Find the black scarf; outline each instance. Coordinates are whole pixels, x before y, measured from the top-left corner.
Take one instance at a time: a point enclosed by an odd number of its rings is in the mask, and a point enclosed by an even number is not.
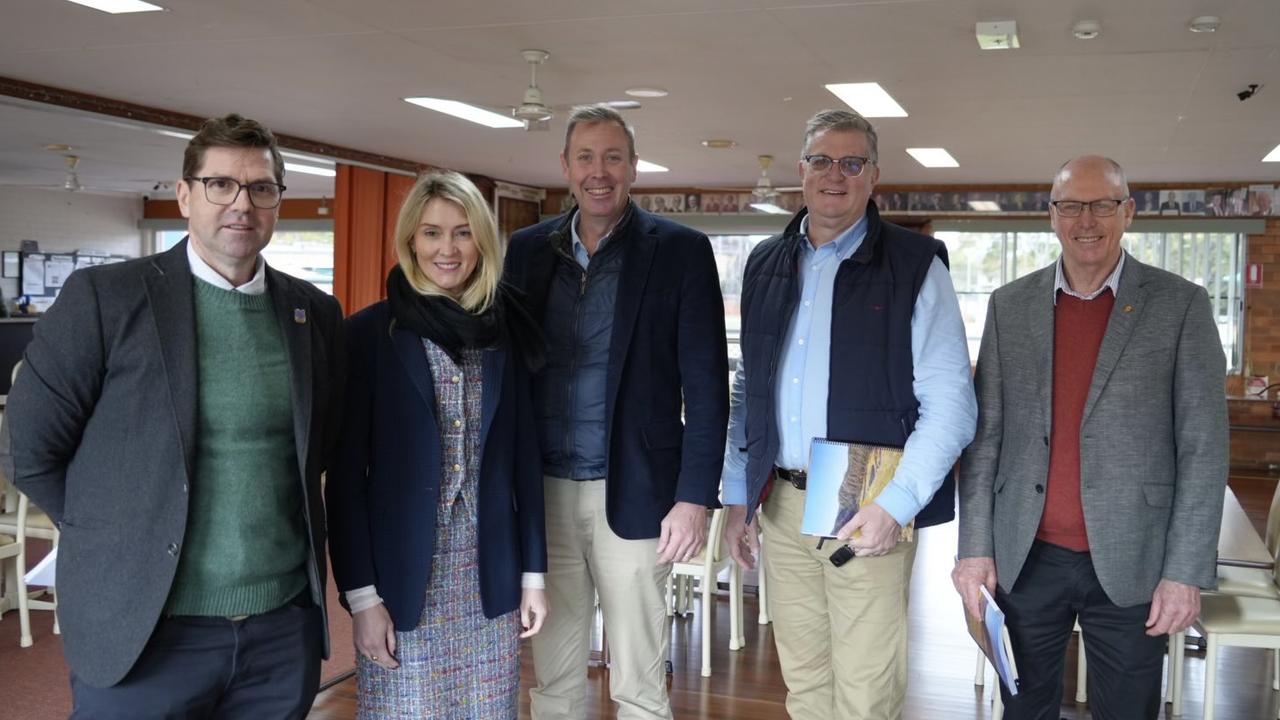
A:
[[[477,314],[467,311],[451,298],[435,295],[422,295],[411,286],[402,269],[397,265],[390,271],[387,281],[388,302],[395,323],[429,340],[440,348],[456,363],[460,363],[462,350],[466,348],[485,349],[496,348],[503,349],[515,356],[532,372],[537,372],[545,363],[547,345],[538,325],[524,308],[522,292],[506,283],[500,283],[494,301],[486,311]]]

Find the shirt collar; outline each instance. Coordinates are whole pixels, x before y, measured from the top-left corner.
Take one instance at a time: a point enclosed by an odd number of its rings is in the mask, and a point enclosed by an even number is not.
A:
[[[235,286],[223,277],[203,260],[194,250],[193,242],[187,237],[187,256],[192,275],[218,288],[239,292],[249,295],[261,295],[266,291],[265,270],[265,261],[260,254],[256,260],[254,276],[246,284]]]
[[[860,246],[865,237],[868,226],[868,217],[864,214],[863,216],[824,247],[830,246],[842,261],[850,257]],[[799,231],[805,238],[804,248],[810,252],[815,252],[820,248],[815,248],[808,239],[808,215],[801,219]]]
[[[579,248],[584,253],[590,256],[580,238],[577,228],[577,221],[581,210],[575,209],[569,221],[571,231],[572,245],[575,256],[579,255]],[[615,223],[602,235],[597,244],[595,252],[599,252],[610,238],[612,234],[621,224],[623,220],[631,210],[630,207],[630,199],[628,199],[628,205]]]
[[[1092,293],[1085,294],[1077,292],[1069,287],[1064,274],[1061,255],[1056,264],[1054,292],[1054,303],[1056,307],[1059,291],[1076,298],[1084,300],[1092,300],[1098,297],[1106,290],[1110,289],[1114,297],[1118,295],[1119,281],[1124,264],[1126,253],[1122,252],[1119,260],[1115,268],[1102,285]]]

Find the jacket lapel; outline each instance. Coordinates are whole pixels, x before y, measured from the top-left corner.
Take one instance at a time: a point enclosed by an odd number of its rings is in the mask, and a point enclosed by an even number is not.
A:
[[[635,216],[632,220],[634,231],[627,229],[629,237],[616,239],[627,243],[619,274],[608,366],[606,392],[606,419],[611,418],[618,390],[622,368],[628,353],[639,311],[644,290],[655,254],[657,242],[652,235],[656,228],[649,215],[636,208],[631,208]]]
[[[1082,425],[1087,420],[1131,336],[1141,314],[1146,295],[1144,266],[1126,253],[1120,279],[1119,288],[1100,348],[1082,417]]]
[[[311,326],[314,320],[311,307],[306,297],[300,293],[278,272],[268,266],[266,270],[268,287],[289,361],[296,451],[300,470],[306,474],[313,401],[313,366]]]
[[[391,333],[396,355],[411,383],[434,417],[436,412],[435,397],[431,371],[421,337],[408,330],[393,327]]]
[[[197,406],[197,393],[192,390],[198,386],[198,352],[195,325],[194,282],[186,256],[186,239],[172,249],[153,258],[150,272],[144,279],[149,305],[157,332],[169,396],[177,426],[188,480],[194,476],[194,458],[196,446]]]
[[[1038,281],[1030,285],[1031,296],[1022,299],[1028,313],[1030,342],[1028,346],[1031,350],[1034,362],[1039,371],[1039,380],[1036,390],[1043,417],[1043,432],[1047,436],[1052,426],[1052,401],[1054,342],[1054,283],[1056,275],[1055,265],[1039,271]],[[1015,337],[1007,341],[1016,343],[1019,339]]]

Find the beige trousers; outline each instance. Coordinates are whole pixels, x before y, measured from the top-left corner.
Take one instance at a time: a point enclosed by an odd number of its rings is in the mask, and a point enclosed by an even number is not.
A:
[[[916,549],[915,543],[900,543],[889,554],[879,557],[856,557],[837,568],[827,558],[838,546],[829,539],[820,550],[816,549],[818,538],[799,533],[806,494],[785,482],[776,482],[761,511],[765,568],[769,591],[769,610],[787,692],[786,707],[792,720],[898,720],[904,711],[907,675],[907,604],[910,580]]]
[[[610,654],[609,683],[619,719],[669,720],[672,716],[666,689],[665,662],[669,653],[665,591],[670,566],[656,564],[658,539],[626,540],[613,534],[606,519],[606,481],[581,481],[544,477],[548,558],[547,587],[549,610],[545,626],[531,641],[537,686],[531,690],[531,709],[534,720],[576,720],[586,717],[585,697],[595,597],[598,593]]]

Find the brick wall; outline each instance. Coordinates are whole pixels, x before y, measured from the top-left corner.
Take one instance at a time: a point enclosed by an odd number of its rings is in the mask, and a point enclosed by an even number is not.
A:
[[[1245,290],[1244,347],[1244,360],[1256,375],[1268,375],[1270,383],[1280,382],[1280,218],[1268,219],[1265,233],[1248,236],[1247,262],[1263,264],[1263,288]],[[1228,404],[1233,428],[1231,440],[1232,467],[1280,468],[1280,433],[1266,430],[1280,430],[1280,420],[1273,419],[1271,402],[1233,400]],[[1229,377],[1229,394],[1238,395],[1242,393],[1244,377]],[[1271,398],[1276,399],[1276,391],[1272,391]]]

